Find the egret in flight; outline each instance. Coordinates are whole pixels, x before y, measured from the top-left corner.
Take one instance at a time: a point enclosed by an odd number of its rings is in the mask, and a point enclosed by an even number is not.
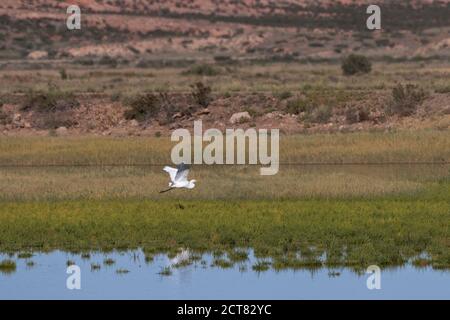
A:
[[[164,193],[176,188],[182,188],[193,189],[195,186],[196,180],[187,180],[190,168],[187,164],[182,163],[176,167],[178,168],[174,168],[167,166],[162,169],[169,174],[171,182],[169,182],[169,189],[164,190],[159,193]]]

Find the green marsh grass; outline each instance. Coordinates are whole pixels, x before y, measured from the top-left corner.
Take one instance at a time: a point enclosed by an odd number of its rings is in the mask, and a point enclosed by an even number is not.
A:
[[[163,267],[159,273],[158,274],[162,276],[170,276],[172,275],[172,271],[170,267]]]
[[[136,248],[167,253],[178,252],[179,248],[191,248],[200,252],[219,250],[223,252],[245,247],[254,249],[257,256],[282,257],[286,254],[290,260],[294,259],[293,253],[302,253],[310,251],[311,260],[325,254],[327,258],[325,265],[343,266],[377,264],[381,266],[398,265],[422,253],[428,253],[433,264],[450,267],[450,251],[448,245],[450,230],[450,204],[448,200],[449,183],[443,184],[441,194],[438,188],[420,196],[358,200],[331,199],[325,200],[316,199],[272,201],[267,200],[205,201],[185,200],[186,209],[181,212],[174,209],[171,200],[116,200],[37,202],[4,202],[0,210],[0,250],[5,252],[27,250],[46,251],[56,249],[69,250],[111,250],[117,248]]]
[[[222,269],[227,269],[233,267],[234,263],[231,261],[227,260],[223,258],[215,258],[212,263],[212,266],[218,267]]]
[[[116,273],[120,275],[122,275],[126,274],[130,272],[129,270],[121,268],[120,268],[116,270]]]
[[[180,190],[161,195],[157,192],[167,186],[168,176],[161,170],[164,163],[168,164],[171,144],[164,138],[9,138],[0,138],[0,165],[67,164],[111,164],[161,163],[161,167],[28,167],[22,168],[0,167],[0,252],[26,252],[60,250],[75,252],[105,251],[142,248],[147,258],[163,252],[173,257],[184,247],[198,253],[213,252],[216,260],[226,255],[231,264],[246,260],[245,252],[235,248],[253,249],[258,259],[271,258],[273,268],[315,268],[319,266],[360,268],[373,264],[384,267],[401,265],[425,252],[429,257],[429,264],[436,269],[450,269],[450,184],[449,165],[362,165],[342,166],[328,165],[282,166],[278,175],[271,177],[261,177],[257,166],[194,166],[191,176],[199,181],[197,188],[188,192]],[[450,160],[450,137],[448,131],[406,131],[386,133],[369,133],[281,137],[281,162],[402,162],[421,161],[442,162]],[[100,270],[101,264],[91,264],[91,270]]]
[[[258,261],[252,266],[252,270],[258,272],[264,272],[269,270],[271,265],[271,263],[267,261]]]
[[[1,261],[0,262],[0,273],[5,274],[11,274],[15,272],[17,267],[15,262],[11,260],[3,260]]]
[[[29,252],[20,252],[22,253],[18,253],[17,256],[18,259],[28,259],[34,256],[33,255],[33,254]]]
[[[91,263],[91,271],[97,271],[101,269],[101,265],[97,263]]]
[[[108,258],[104,260],[103,263],[105,266],[111,266],[115,264],[115,260],[110,258]]]
[[[35,262],[30,260],[26,262],[26,265],[29,269],[30,268],[35,266]]]

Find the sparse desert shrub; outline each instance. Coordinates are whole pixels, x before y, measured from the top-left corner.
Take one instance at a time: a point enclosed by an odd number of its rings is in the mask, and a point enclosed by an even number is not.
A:
[[[409,84],[405,86],[399,84],[393,88],[392,93],[392,99],[390,103],[387,107],[386,112],[391,115],[408,116],[414,114],[416,111],[418,106],[423,102],[426,97],[426,92],[421,88],[415,85]]]
[[[66,80],[68,77],[66,70],[63,68],[61,70],[60,68],[59,74],[60,72],[60,76],[62,80]]]
[[[160,109],[160,103],[158,97],[154,94],[150,93],[146,93],[125,99],[125,104],[131,108],[126,110],[124,114],[125,118],[129,120],[136,119],[134,120],[143,121],[150,119],[148,118],[155,117],[159,113]]]
[[[204,85],[202,82],[198,82],[194,85],[190,85],[192,89],[191,94],[197,104],[205,108],[209,105],[212,100],[212,98],[211,94],[212,90],[211,87]]]
[[[444,94],[446,93],[450,93],[450,85],[442,87],[436,89],[435,92],[438,93]],[[0,103],[1,105],[1,101]]]
[[[318,107],[317,103],[311,99],[306,97],[302,97],[291,100],[288,101],[286,107],[286,112],[290,114],[295,114],[297,115],[303,113],[310,113],[310,112]]]
[[[345,75],[353,75],[357,74],[370,73],[371,71],[371,63],[368,58],[362,55],[358,55],[352,54],[347,57],[346,57],[342,63],[341,67]]]
[[[281,91],[283,92],[279,92],[274,95],[276,96],[281,100],[285,100],[291,97],[292,97],[292,92],[288,91]]]
[[[42,114],[38,122],[38,127],[45,129],[56,129],[60,127],[64,127],[68,128],[72,127],[77,124],[74,118],[73,113],[69,111],[57,111],[55,112]]]
[[[31,90],[27,92],[24,103],[23,103],[21,108],[23,111],[30,110],[34,110],[40,112],[47,112],[62,111],[71,109],[80,105],[73,93],[62,91],[56,88],[51,88],[47,91],[35,91]]]
[[[147,68],[151,67],[151,62],[147,61],[149,60],[142,59],[138,61],[136,65],[137,68]]]
[[[347,123],[352,124],[367,121],[369,118],[369,112],[364,108],[365,107],[352,105],[351,104],[346,107],[344,112]]]
[[[100,59],[98,62],[99,65],[112,67],[113,68],[117,67],[118,63],[117,59],[111,57],[106,55],[101,58]]]
[[[11,123],[12,119],[12,117],[4,111],[0,103],[0,125],[5,125]]]
[[[168,124],[173,122],[175,113],[177,113],[178,109],[172,102],[169,96],[166,92],[162,92],[159,94],[160,110],[164,113],[162,114],[163,118],[160,117],[160,119],[159,123],[162,125]]]
[[[92,58],[88,57],[80,57],[82,58],[78,58],[73,61],[77,64],[79,64],[85,66],[93,66],[95,62],[94,61]]]
[[[231,57],[227,55],[217,55],[213,57],[215,58],[214,59],[216,63],[229,63],[233,62],[233,61],[232,57]]]
[[[111,94],[110,98],[111,102],[116,102],[120,101],[122,96],[120,92],[115,92]]]
[[[332,108],[328,106],[324,105],[322,105],[317,108],[313,110],[307,115],[307,119],[311,122],[320,123],[324,123],[328,122],[332,115]]]
[[[200,65],[196,65],[191,67],[182,73],[184,75],[189,75],[208,76],[215,76],[220,74],[220,70],[217,68],[211,65],[206,64],[202,64]]]

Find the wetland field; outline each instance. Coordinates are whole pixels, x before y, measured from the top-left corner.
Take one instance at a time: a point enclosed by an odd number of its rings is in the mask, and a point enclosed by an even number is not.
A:
[[[226,256],[221,261],[225,264],[247,259],[247,251],[240,252],[240,248],[252,249],[255,257],[271,259],[266,266],[275,270],[332,267],[348,267],[358,272],[373,264],[385,267],[410,265],[447,271],[450,266],[449,234],[450,229],[449,132],[426,130],[413,132],[365,133],[281,137],[280,158],[287,160],[277,175],[269,177],[259,176],[258,166],[193,166],[191,175],[200,182],[192,192],[178,191],[162,195],[158,193],[167,183],[162,167],[171,144],[167,137],[130,139],[101,137],[0,138],[3,152],[0,161],[0,250],[5,253],[29,253],[59,250],[81,254],[93,251],[140,250],[149,260],[156,254],[178,255],[185,248],[197,254],[213,253]],[[7,263],[2,269],[12,269]]]

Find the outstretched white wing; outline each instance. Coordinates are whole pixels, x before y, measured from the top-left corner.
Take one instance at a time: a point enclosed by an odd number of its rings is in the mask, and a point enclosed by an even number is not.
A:
[[[164,171],[168,173],[169,173],[170,178],[172,182],[175,182],[175,178],[177,174],[178,170],[174,168],[166,166],[166,167],[163,168]]]
[[[177,166],[177,172],[175,177],[175,181],[187,181],[187,179],[189,172],[190,167],[187,165],[183,163],[181,163],[181,164]]]

